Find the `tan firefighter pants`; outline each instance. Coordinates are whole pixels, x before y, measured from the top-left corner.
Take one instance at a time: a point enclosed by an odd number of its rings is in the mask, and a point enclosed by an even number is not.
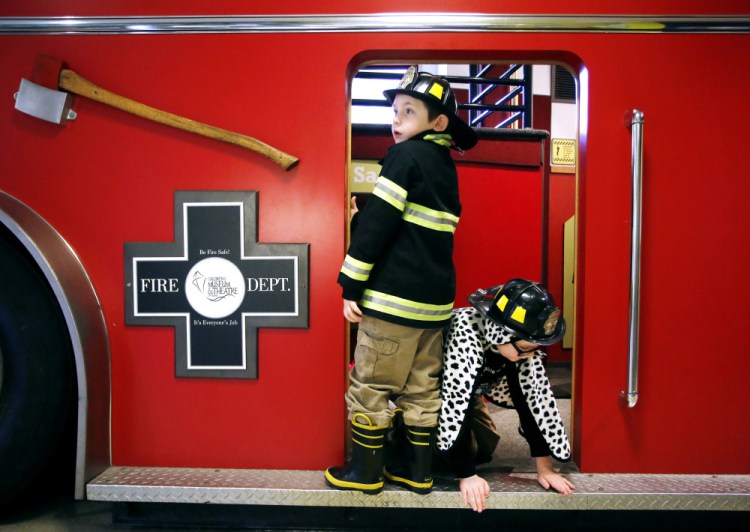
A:
[[[441,403],[439,395],[440,375],[443,357],[442,338],[442,329],[420,329],[395,324],[365,315],[359,325],[357,344],[354,355],[355,362],[350,372],[350,384],[346,397],[350,418],[357,413],[367,414],[376,426],[389,426],[393,414],[388,405],[389,397],[399,395],[398,403],[404,412],[403,417],[407,426],[436,426]]]

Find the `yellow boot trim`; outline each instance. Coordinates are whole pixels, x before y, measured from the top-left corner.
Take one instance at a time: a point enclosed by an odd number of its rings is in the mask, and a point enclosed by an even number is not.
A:
[[[408,427],[407,440],[414,445],[426,446],[430,446],[429,436],[430,438],[430,432],[423,432],[419,430],[429,429],[434,427]]]
[[[382,490],[384,483],[383,481],[372,483],[363,483],[347,481],[338,479],[329,472],[330,468],[325,471],[325,478],[330,484],[343,489],[348,489],[364,491],[377,491]]]
[[[374,436],[361,433],[356,430],[352,430],[352,441],[357,444],[363,447],[374,449],[378,449],[383,447],[383,443],[384,435],[378,435]],[[362,438],[367,439],[364,441],[357,438]],[[370,443],[375,444],[370,446]],[[367,442],[367,440],[373,440]]]
[[[405,478],[396,476],[389,473],[385,467],[383,471],[385,477],[389,480],[396,483],[401,484],[405,484],[415,488],[424,489],[428,489],[432,488],[433,484],[433,480],[431,479],[427,482],[418,482]]]
[[[351,421],[353,425],[359,428],[370,430],[374,430],[387,429],[387,426],[378,426],[374,425],[370,417],[363,413],[357,413],[352,416]],[[367,423],[357,422],[357,421],[358,418],[363,418]]]
[[[372,420],[365,414],[361,413],[357,413],[352,416],[352,441],[357,444],[363,447],[373,449],[379,449],[383,447],[386,426],[377,426],[373,425]],[[375,431],[380,431],[380,434],[371,434]],[[366,423],[361,422],[363,418]],[[359,418],[360,422],[357,421]]]

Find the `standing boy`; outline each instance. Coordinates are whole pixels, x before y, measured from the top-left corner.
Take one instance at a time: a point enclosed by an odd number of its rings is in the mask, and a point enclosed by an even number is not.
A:
[[[450,320],[455,294],[455,272],[452,258],[454,233],[461,211],[456,170],[449,148],[471,149],[478,142],[474,131],[458,117],[455,96],[447,80],[410,67],[397,88],[383,93],[393,106],[392,136],[395,142],[386,155],[372,197],[361,212],[338,281],[343,288],[343,312],[346,319],[359,325],[354,364],[346,397],[352,431],[352,458],[345,467],[330,467],[325,474],[326,481],[335,488],[357,490],[372,494],[380,493],[383,486],[383,473],[390,481],[419,493],[428,493],[432,487],[430,442],[434,439],[440,407],[439,380],[442,363],[442,329]],[[409,446],[409,459],[399,464],[384,466],[383,444],[394,413],[387,406],[390,395],[399,395]]]

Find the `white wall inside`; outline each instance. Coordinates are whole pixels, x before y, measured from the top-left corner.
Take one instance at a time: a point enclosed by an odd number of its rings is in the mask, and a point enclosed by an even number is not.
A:
[[[550,134],[551,138],[564,139],[577,139],[577,105],[574,103],[563,103],[553,102],[551,105],[551,129]],[[532,75],[532,90],[535,95],[551,96],[552,92],[552,69],[550,65],[534,65]]]
[[[551,105],[551,130],[550,132],[551,138],[564,139],[577,139],[577,105],[569,103],[559,103],[553,102]]]
[[[533,94],[538,95],[551,96],[551,67],[548,65],[532,65],[532,90]]]

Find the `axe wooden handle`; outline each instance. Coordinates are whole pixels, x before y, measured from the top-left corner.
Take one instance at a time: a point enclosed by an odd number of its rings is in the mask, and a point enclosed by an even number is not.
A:
[[[59,87],[73,93],[119,109],[146,119],[217,140],[237,145],[267,157],[287,171],[299,163],[297,158],[260,141],[254,138],[192,120],[156,109],[113,93],[90,82],[73,71],[68,69],[62,69],[59,78]]]

